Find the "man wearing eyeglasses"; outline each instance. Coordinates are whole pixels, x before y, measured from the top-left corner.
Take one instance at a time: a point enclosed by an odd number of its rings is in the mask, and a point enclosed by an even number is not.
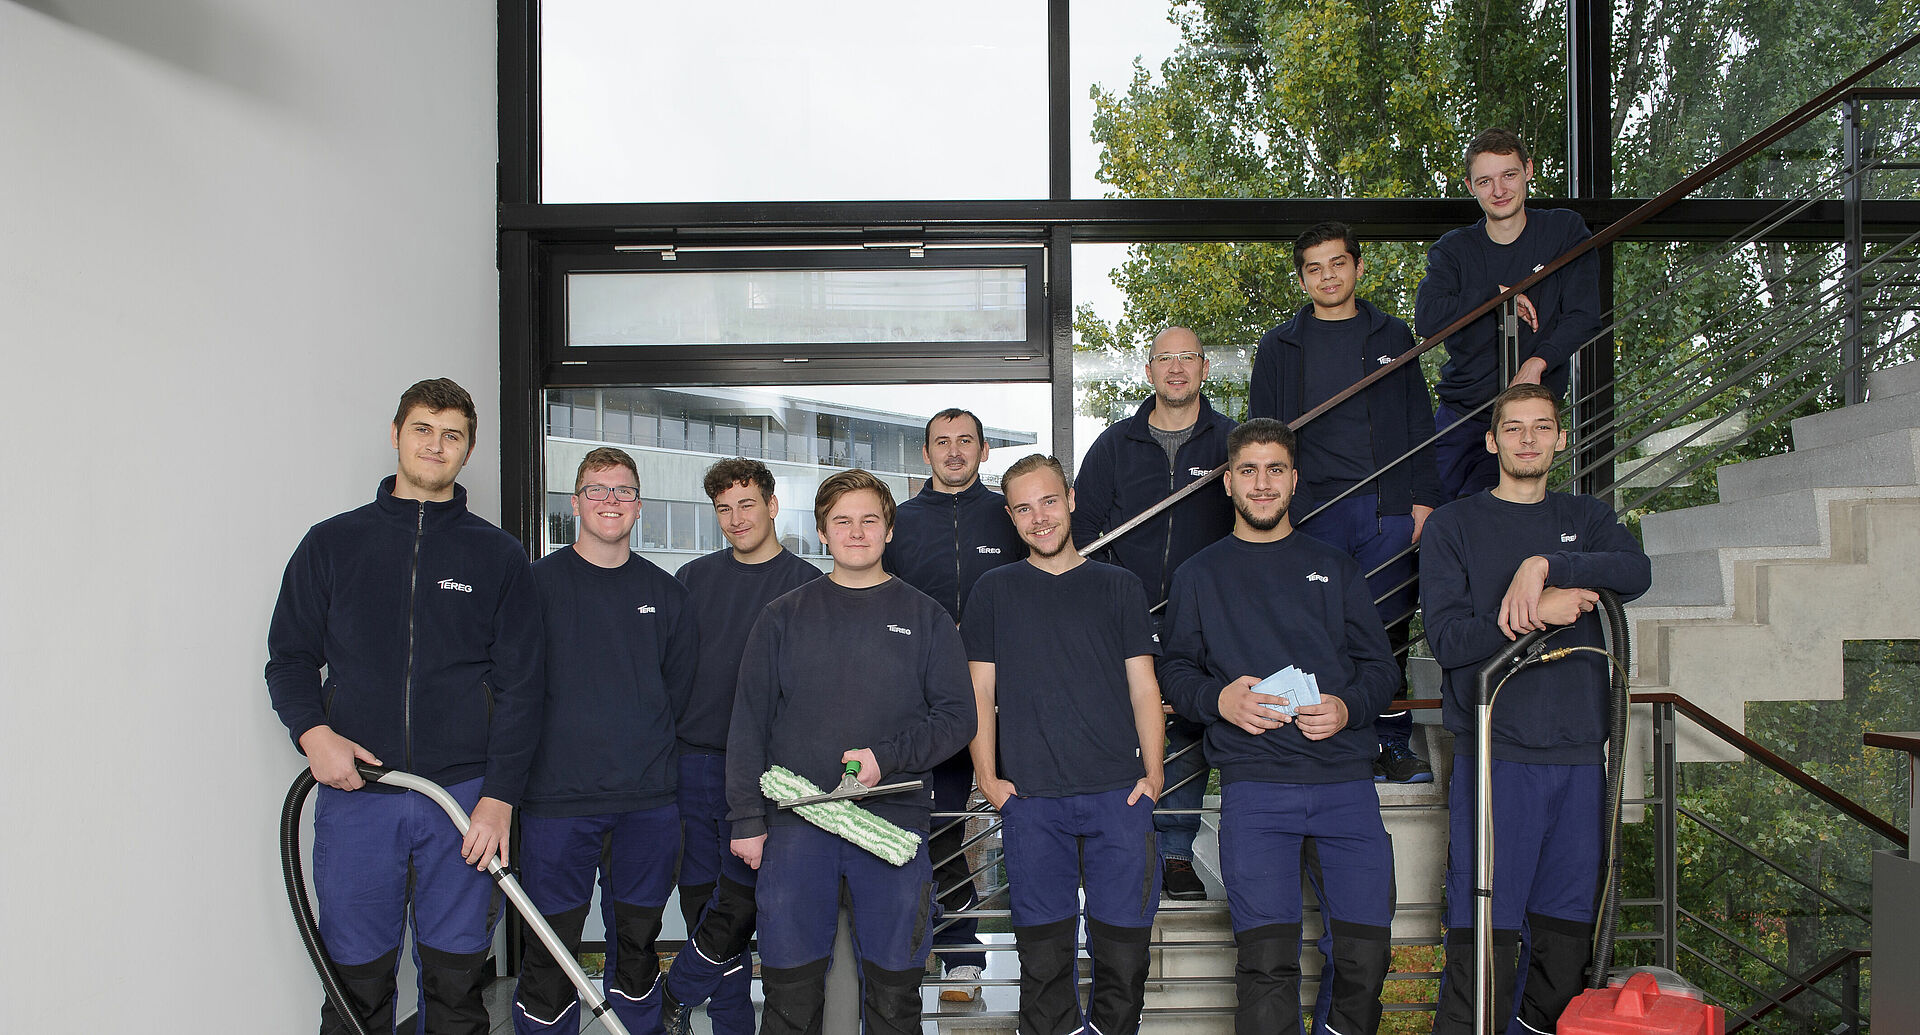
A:
[[[398,467],[369,504],[313,526],[288,563],[269,629],[266,679],[274,708],[322,785],[315,805],[314,880],[321,935],[365,1030],[389,1031],[394,1023],[398,954],[411,921],[423,1003],[418,1028],[429,1035],[485,1035],[489,1021],[483,1000],[493,884],[482,870],[497,850],[504,864],[511,811],[521,800],[538,732],[544,668],[538,598],[521,543],[469,511],[457,475],[470,456],[477,423],[472,397],[451,379],[431,379],[411,386],[401,397],[390,431]],[[356,762],[406,769],[444,786],[473,818],[464,838],[426,798],[380,786],[364,787]],[[321,1008],[322,1035],[351,1030],[328,1001]]]
[[[664,905],[673,888],[683,834],[676,799],[677,754],[676,721],[686,708],[698,660],[698,637],[687,591],[677,579],[631,551],[629,539],[642,507],[637,469],[629,453],[603,446],[588,453],[579,466],[571,505],[579,527],[577,541],[532,565],[546,620],[547,688],[541,732],[522,810],[522,883],[533,902],[571,951],[577,952],[597,875],[606,941],[605,997],[630,1032],[659,1031],[662,996],[656,941]],[[574,1035],[581,1027],[577,994],[559,964],[537,938],[528,936],[512,1015],[517,1035]]]
[[[1076,479],[1077,504],[1072,528],[1075,545],[1081,549],[1187,484],[1205,476],[1226,461],[1226,439],[1235,422],[1213,409],[1201,389],[1210,367],[1198,336],[1189,328],[1172,326],[1160,332],[1151,343],[1145,373],[1155,393],[1142,403],[1134,415],[1111,426],[1098,437],[1082,461]],[[1152,609],[1163,606],[1173,572],[1190,556],[1231,532],[1234,514],[1224,493],[1199,491],[1110,544],[1098,558],[1125,567],[1141,579]],[[1165,791],[1158,806],[1175,813],[1156,815],[1165,896],[1178,900],[1200,900],[1207,894],[1191,863],[1206,779],[1198,725],[1175,715],[1169,722],[1166,743]]]

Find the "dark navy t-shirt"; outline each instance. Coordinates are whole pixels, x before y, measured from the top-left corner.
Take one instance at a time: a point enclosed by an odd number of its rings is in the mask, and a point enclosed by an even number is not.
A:
[[[1140,579],[1124,568],[1091,561],[1056,576],[1027,563],[1007,565],[984,574],[975,585],[961,630],[969,661],[994,663],[1000,776],[1012,782],[1021,796],[1055,797],[1102,792],[1131,786],[1145,775],[1124,666],[1127,658],[1160,654]]]
[[[1371,476],[1374,465],[1366,393],[1361,393],[1314,419],[1300,431],[1298,464],[1301,480],[1312,500],[1323,501]],[[1367,321],[1357,317],[1334,321],[1311,318],[1301,321],[1304,368],[1304,403],[1309,409],[1341,392],[1369,372],[1364,356],[1367,336]]]
[[[768,602],[823,574],[820,569],[785,549],[771,559],[754,565],[736,560],[730,547],[694,559],[681,566],[676,577],[687,588],[700,633],[700,655],[692,691],[677,726],[680,752],[724,753],[741,657],[748,633]]]

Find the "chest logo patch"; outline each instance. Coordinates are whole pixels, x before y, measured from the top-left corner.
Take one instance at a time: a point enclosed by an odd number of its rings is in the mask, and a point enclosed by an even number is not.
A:
[[[1391,360],[1391,356],[1383,354],[1377,357],[1376,358],[1377,363],[1381,365],[1387,365]]]
[[[1314,582],[1327,583],[1331,580],[1326,576],[1316,571],[1308,574],[1305,581]]]
[[[1560,541],[1564,543],[1571,543],[1577,541],[1578,537],[1576,533],[1567,532],[1560,535]]]
[[[907,636],[912,636],[912,630],[896,625],[890,624],[886,626],[888,631]]]
[[[470,594],[474,591],[472,586],[453,579],[442,579],[437,584],[438,588],[445,590],[451,590]]]
[[[1536,273],[1544,268],[1544,264],[1537,264],[1533,267],[1532,272]]]
[[[1189,470],[1189,474],[1194,477],[1204,477],[1211,472],[1207,469],[1192,467]]]
[[[656,613],[656,607],[653,605],[641,605],[636,608],[637,613],[644,614],[651,614]]]
[[[1001,548],[982,545],[976,547],[977,553],[985,555],[997,555],[1002,553]]]

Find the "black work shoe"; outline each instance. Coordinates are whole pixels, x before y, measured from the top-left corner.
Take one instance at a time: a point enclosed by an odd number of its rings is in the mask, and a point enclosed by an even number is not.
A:
[[[665,1035],[692,1035],[691,1021],[693,1009],[677,1002],[672,995],[663,993],[660,1017]]]
[[[1375,782],[1410,783],[1431,783],[1434,777],[1429,764],[1412,751],[1407,744],[1391,743],[1383,745],[1373,765]]]
[[[1178,901],[1197,901],[1206,899],[1206,891],[1190,860],[1166,857],[1163,861],[1163,896]]]

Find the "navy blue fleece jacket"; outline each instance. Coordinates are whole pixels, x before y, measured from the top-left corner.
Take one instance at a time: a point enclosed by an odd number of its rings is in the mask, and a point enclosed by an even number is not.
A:
[[[1441,507],[1428,519],[1422,539],[1421,596],[1427,639],[1444,672],[1443,722],[1455,735],[1456,753],[1473,753],[1474,685],[1477,668],[1509,641],[1498,625],[1500,605],[1521,562],[1535,555],[1548,559],[1548,587],[1608,589],[1631,601],[1650,587],[1650,563],[1639,544],[1606,504],[1590,496],[1553,493],[1535,504],[1510,503],[1484,491]],[[1501,760],[1550,764],[1591,764],[1601,762],[1606,735],[1608,664],[1594,654],[1579,654],[1526,669],[1506,682],[1493,710],[1493,754]],[[1551,637],[1551,646],[1603,645],[1602,619],[1596,610]]]
[[[1166,614],[1165,653],[1157,667],[1163,696],[1183,717],[1206,725],[1206,756],[1225,782],[1329,783],[1369,778],[1379,746],[1371,724],[1392,697],[1401,678],[1362,572],[1349,555],[1297,531],[1273,543],[1257,543],[1230,536],[1197,553],[1176,572]],[[1348,708],[1348,726],[1323,741],[1309,741],[1292,722],[1256,736],[1221,718],[1218,701],[1222,688],[1245,675],[1261,679],[1291,665],[1314,675],[1322,697],[1339,697]]]
[[[1004,496],[978,481],[959,493],[942,493],[930,479],[918,494],[897,506],[892,537],[884,550],[883,567],[938,602],[958,623],[965,603],[977,579],[988,570],[1026,557],[1028,550],[1011,525]]]
[[[1149,396],[1132,417],[1110,426],[1095,440],[1075,474],[1072,530],[1075,546],[1082,549],[1102,535],[1226,462],[1226,439],[1236,423],[1215,411],[1203,394],[1193,435],[1180,447],[1172,464],[1150,430],[1149,417],[1158,400]],[[1125,568],[1141,579],[1151,607],[1166,599],[1173,571],[1199,550],[1228,534],[1233,526],[1232,506],[1219,485],[1206,487],[1113,543],[1096,558]]]
[[[681,752],[725,753],[741,657],[748,634],[766,605],[783,594],[822,575],[822,570],[786,549],[764,562],[750,565],[737,560],[729,546],[685,563],[676,576],[688,589],[700,634],[699,661],[688,705],[680,714],[677,729]]]
[[[956,624],[936,602],[896,577],[870,588],[846,588],[827,578],[815,579],[768,604],[749,635],[742,659],[726,758],[727,796],[734,839],[765,834],[768,825],[806,822],[789,810],[776,810],[760,789],[760,776],[776,763],[828,790],[840,783],[845,750],[872,749],[884,783],[926,779],[933,766],[963,750],[974,734],[976,708],[964,652]],[[880,796],[861,806],[908,829],[928,830],[932,792],[926,789]]]
[[[371,503],[312,526],[286,567],[268,634],[266,680],[274,708],[294,740],[323,723],[393,766],[446,785],[484,776],[481,795],[519,805],[539,731],[544,659],[540,607],[523,546],[505,532],[467,511],[465,490],[457,485],[449,502],[421,502],[394,497],[395,478],[386,478]]]
[[[1362,456],[1376,472],[1432,436],[1434,426],[1431,400],[1418,363],[1408,363],[1355,397],[1366,404],[1371,434],[1367,442],[1323,443],[1326,450]],[[1312,304],[1302,307],[1289,321],[1266,332],[1261,338],[1254,362],[1249,393],[1249,417],[1272,417],[1290,423],[1325,399],[1306,397],[1304,321],[1315,319]],[[1380,515],[1409,515],[1414,504],[1437,508],[1444,501],[1430,446],[1387,471],[1363,491],[1378,494]],[[1412,336],[1405,323],[1364,300],[1356,300],[1358,316],[1367,326],[1365,355],[1371,364],[1382,364],[1412,349]],[[1315,422],[1309,422],[1297,431],[1303,442],[1315,435]]]
[[[1415,328],[1423,337],[1435,334],[1474,308],[1500,294],[1502,284],[1511,286],[1591,236],[1581,216],[1568,209],[1528,209],[1526,228],[1512,244],[1498,245],[1486,235],[1484,219],[1446,234],[1429,249],[1427,268],[1416,295]],[[1601,329],[1597,255],[1590,251],[1525,292],[1539,315],[1540,327],[1536,333],[1523,321],[1519,325],[1520,360],[1538,356],[1548,363],[1543,383],[1564,399],[1569,384],[1569,357]],[[1498,312],[1496,308],[1447,340],[1448,357],[1434,395],[1458,412],[1466,412],[1487,402],[1505,387],[1499,379]]]
[[[630,812],[672,802],[677,784],[676,717],[686,705],[698,656],[698,632],[684,586],[658,567],[631,552],[620,568],[597,567],[569,546],[532,564],[542,603],[546,634],[547,686],[540,739],[527,784],[523,809],[538,816],[571,817]]]

